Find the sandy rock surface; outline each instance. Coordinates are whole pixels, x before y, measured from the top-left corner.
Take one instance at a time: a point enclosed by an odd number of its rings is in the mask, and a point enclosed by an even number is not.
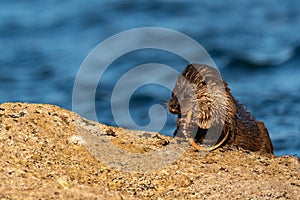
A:
[[[269,157],[226,147],[204,154],[195,151],[183,141],[177,141],[172,138],[155,133],[129,130],[108,126],[87,120],[72,112],[52,105],[17,103],[0,104],[0,199],[300,199],[300,163],[298,158],[293,156]]]

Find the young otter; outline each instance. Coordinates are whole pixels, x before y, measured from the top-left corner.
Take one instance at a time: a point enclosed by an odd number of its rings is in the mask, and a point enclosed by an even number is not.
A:
[[[212,150],[226,144],[242,148],[247,150],[273,154],[273,146],[270,139],[268,131],[262,122],[256,120],[244,106],[232,96],[226,82],[222,81],[220,75],[216,69],[207,65],[193,64],[189,64],[183,72],[178,78],[175,87],[172,92],[172,97],[168,103],[168,108],[171,113],[178,115],[177,126],[173,136],[184,136],[188,138],[193,146],[199,150]],[[207,148],[202,144],[208,144]],[[201,146],[195,143],[201,143]]]

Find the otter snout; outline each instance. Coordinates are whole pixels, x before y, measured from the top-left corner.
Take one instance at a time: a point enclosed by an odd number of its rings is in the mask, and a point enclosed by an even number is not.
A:
[[[180,107],[178,101],[177,101],[173,99],[172,99],[168,101],[168,110],[173,114],[179,114],[180,112]]]

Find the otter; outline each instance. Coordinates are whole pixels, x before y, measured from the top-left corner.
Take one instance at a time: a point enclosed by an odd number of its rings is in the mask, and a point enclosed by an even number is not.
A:
[[[172,93],[172,97],[168,102],[168,110],[173,114],[178,114],[177,126],[173,136],[184,137],[188,139],[193,147],[200,151],[203,150],[213,150],[222,146],[228,145],[243,149],[261,153],[272,154],[274,149],[267,129],[263,123],[255,119],[242,103],[233,97],[227,83],[223,81],[217,69],[203,64],[189,64],[185,69],[181,75],[179,75]]]

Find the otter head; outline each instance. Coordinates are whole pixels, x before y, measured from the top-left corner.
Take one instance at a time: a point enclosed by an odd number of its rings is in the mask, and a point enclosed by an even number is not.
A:
[[[179,75],[175,86],[172,92],[172,97],[168,103],[168,108],[170,112],[174,114],[178,114],[179,118],[184,118],[188,112],[192,112],[192,122],[202,129],[208,129],[214,124],[219,124],[221,125],[225,123],[227,112],[226,108],[228,101],[226,93],[226,86],[222,80],[220,75],[216,68],[210,67],[206,65],[195,64],[191,64],[186,67],[181,76]]]

